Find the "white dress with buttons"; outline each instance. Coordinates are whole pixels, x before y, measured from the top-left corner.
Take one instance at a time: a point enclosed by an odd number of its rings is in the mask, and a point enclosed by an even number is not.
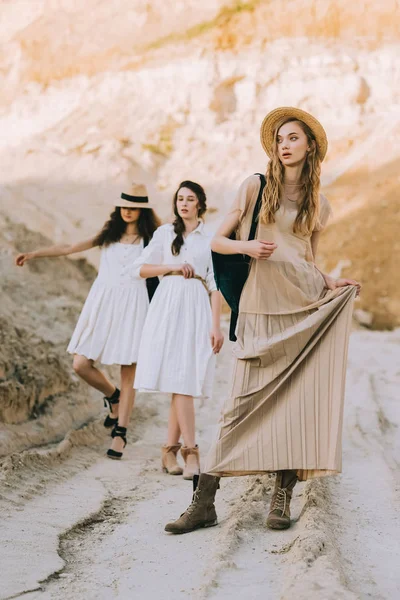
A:
[[[138,244],[133,244],[114,243],[102,249],[98,275],[90,291],[80,316],[68,348],[69,353],[82,355],[90,359],[106,364],[130,365],[137,362],[140,340],[149,302],[145,280],[135,275],[134,262],[140,255],[143,250],[143,241]]]
[[[210,244],[211,236],[205,232],[204,224],[200,223],[197,229],[187,236],[178,256],[172,254],[171,245],[176,236],[171,224],[164,225],[157,229],[150,243],[136,262],[138,276],[142,264],[181,264],[185,262],[193,266],[196,272],[205,282],[209,292],[199,279],[186,279],[182,276],[167,276],[163,277],[152,299],[144,326],[136,372],[134,387],[146,391],[156,391],[182,394],[197,397],[210,397],[212,392],[215,364],[215,356],[212,351],[210,337],[212,318],[209,293],[216,290],[212,265]]]

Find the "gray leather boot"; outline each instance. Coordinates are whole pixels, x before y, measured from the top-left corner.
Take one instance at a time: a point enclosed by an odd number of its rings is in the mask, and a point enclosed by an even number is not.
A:
[[[194,492],[192,502],[188,508],[176,521],[168,523],[165,527],[165,531],[176,534],[188,533],[196,529],[214,526],[218,524],[214,503],[216,491],[219,487],[219,477],[212,476],[207,474],[201,474],[199,478],[197,487]]]
[[[268,528],[282,530],[290,527],[290,502],[292,497],[293,489],[297,481],[297,476],[296,471],[290,470],[285,470],[283,471],[278,471],[276,476],[275,487],[271,501],[270,507],[270,511],[268,515],[266,524]]]

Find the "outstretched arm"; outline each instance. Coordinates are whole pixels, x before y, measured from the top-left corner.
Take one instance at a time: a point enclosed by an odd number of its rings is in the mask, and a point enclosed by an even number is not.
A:
[[[57,245],[46,248],[39,249],[32,252],[22,253],[18,254],[15,260],[15,264],[21,267],[28,261],[34,259],[41,258],[65,256],[87,250],[94,247],[95,238],[94,237],[87,240],[74,244]]]

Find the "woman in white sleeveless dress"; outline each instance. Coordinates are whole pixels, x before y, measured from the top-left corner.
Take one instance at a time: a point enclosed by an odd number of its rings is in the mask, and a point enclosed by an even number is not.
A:
[[[118,460],[126,443],[126,430],[133,407],[134,397],[133,383],[142,330],[149,304],[149,297],[146,282],[134,274],[133,264],[151,238],[160,222],[149,204],[145,186],[133,184],[128,193],[121,194],[121,198],[115,202],[115,208],[102,230],[98,235],[80,243],[55,246],[17,255],[16,264],[21,267],[29,260],[46,257],[66,256],[95,247],[101,248],[99,273],[88,295],[67,350],[74,355],[73,366],[76,373],[90,385],[104,394],[105,405],[109,406],[111,414],[107,416],[104,422],[105,427],[112,427],[113,442],[106,456]],[[94,365],[95,361],[108,365],[121,365],[121,390],[111,383],[101,371]]]
[[[199,470],[199,452],[195,440],[195,424],[194,397],[207,397],[211,396],[214,373],[215,355],[222,348],[223,338],[220,328],[221,297],[216,288],[212,265],[210,244],[211,238],[207,233],[201,218],[206,211],[206,196],[202,187],[192,181],[184,181],[180,185],[174,197],[175,222],[158,228],[152,240],[137,262],[137,272],[143,277],[163,276],[150,307],[143,331],[134,388],[171,393],[172,397],[169,419],[167,443],[162,447],[162,466],[165,471],[175,475],[183,473],[175,458],[180,448],[185,463],[184,478],[191,479]],[[182,433],[184,444],[182,448],[179,442]]]

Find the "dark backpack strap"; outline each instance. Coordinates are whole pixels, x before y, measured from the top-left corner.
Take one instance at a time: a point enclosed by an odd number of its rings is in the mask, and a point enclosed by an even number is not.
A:
[[[259,213],[261,208],[263,191],[266,184],[266,180],[264,175],[259,173],[255,173],[260,177],[260,187],[252,218],[252,223],[249,235],[248,240],[253,240],[255,238],[258,222]],[[238,317],[238,313],[232,310],[231,313],[229,336],[230,341],[236,341],[236,337],[235,333]],[[250,264],[250,257],[245,256],[246,260]]]
[[[158,277],[152,277],[150,278],[146,278],[146,284],[149,300],[150,302],[160,282]],[[143,240],[143,244],[145,248],[149,243],[150,239],[148,237],[144,237]]]
[[[258,222],[259,213],[261,208],[263,191],[266,184],[266,180],[264,175],[259,173],[255,173],[260,177],[260,187],[252,218],[252,223],[248,239],[249,241],[255,239]]]

